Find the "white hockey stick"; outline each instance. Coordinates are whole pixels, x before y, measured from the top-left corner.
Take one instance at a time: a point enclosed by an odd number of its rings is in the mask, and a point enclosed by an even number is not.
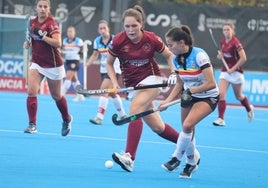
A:
[[[218,52],[219,50],[220,52],[220,49],[215,39],[211,28],[209,28],[209,32],[212,40]],[[221,59],[223,63],[223,64],[225,67],[228,72],[229,70],[229,68],[223,56]]]
[[[83,46],[83,64],[85,65],[87,62],[88,46],[91,46],[92,44],[93,43],[89,40],[85,40]],[[83,86],[83,90],[84,88],[86,91],[87,87],[87,67],[84,66],[83,69],[83,84],[84,82]]]

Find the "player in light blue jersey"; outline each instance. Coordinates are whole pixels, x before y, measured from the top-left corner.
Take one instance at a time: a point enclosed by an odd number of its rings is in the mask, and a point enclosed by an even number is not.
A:
[[[108,48],[113,38],[113,34],[110,34],[110,30],[108,24],[105,20],[101,20],[99,23],[98,27],[98,31],[100,35],[94,40],[93,47],[93,52],[85,66],[89,66],[95,62],[99,57],[100,63],[100,70],[102,83],[101,84],[100,89],[103,89],[112,88],[112,83],[107,73],[106,66],[106,61],[108,52]],[[90,120],[91,123],[101,125],[103,120],[105,112],[108,105],[109,100],[109,96],[113,99],[114,105],[119,114],[119,117],[123,117],[126,116],[125,110],[124,110],[121,98],[118,94],[103,94],[99,99],[98,109],[96,117]],[[120,64],[118,59],[114,65],[114,69],[116,73],[118,80],[121,74]]]
[[[160,104],[160,108],[164,104],[171,101],[180,96],[181,96],[181,116],[182,130],[178,138],[176,148],[172,156],[171,160],[162,165],[163,168],[168,171],[172,171],[179,167],[183,156],[186,155],[186,166],[180,174],[180,178],[191,178],[193,172],[197,170],[200,159],[200,155],[196,147],[196,143],[194,135],[195,126],[204,118],[214,111],[217,105],[219,98],[219,90],[213,74],[213,69],[208,55],[203,49],[193,46],[193,40],[189,26],[183,26],[181,27],[175,27],[170,29],[165,35],[168,48],[172,51],[175,56],[173,61],[175,69],[178,74],[178,81],[168,97]]]
[[[67,35],[63,40],[63,48],[62,48],[66,65],[66,78],[64,81],[62,89],[62,93],[64,96],[71,86],[73,84],[74,89],[78,85],[80,85],[80,82],[78,78],[77,71],[79,70],[80,64],[80,54],[82,50],[83,46],[83,41],[80,37],[76,37],[76,31],[74,27],[70,25],[67,30]],[[78,95],[72,100],[76,101],[81,101],[85,100],[84,96],[80,94],[76,94]]]

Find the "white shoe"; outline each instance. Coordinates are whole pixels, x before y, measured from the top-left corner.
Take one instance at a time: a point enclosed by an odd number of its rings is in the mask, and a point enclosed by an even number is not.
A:
[[[78,102],[86,100],[85,99],[85,97],[83,95],[79,94],[77,94],[77,95],[73,100],[74,102]]]
[[[218,126],[224,126],[225,125],[225,121],[223,119],[219,118],[213,122],[213,125]]]
[[[112,154],[112,157],[115,162],[121,166],[121,168],[129,172],[132,172],[133,170],[134,164],[134,162],[131,158],[131,157],[130,153],[124,153],[120,154],[115,152],[115,153]]]
[[[251,110],[248,112],[248,120],[249,122],[253,120],[254,116],[254,106],[252,105],[250,105]]]

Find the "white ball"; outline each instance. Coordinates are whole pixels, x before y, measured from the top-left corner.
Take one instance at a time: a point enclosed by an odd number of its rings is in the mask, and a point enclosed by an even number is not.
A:
[[[114,164],[113,161],[109,160],[105,161],[105,167],[109,169],[113,168]]]

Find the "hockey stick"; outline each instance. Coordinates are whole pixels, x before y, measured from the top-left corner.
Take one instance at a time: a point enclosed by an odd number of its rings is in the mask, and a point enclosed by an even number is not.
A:
[[[162,87],[166,87],[169,85],[166,83],[161,83],[163,84],[146,85],[132,87],[120,88],[116,89],[110,88],[111,89],[94,90],[87,90],[83,89],[81,85],[78,85],[76,88],[76,92],[85,96],[88,96],[96,94],[114,93],[120,93],[129,91],[145,89],[155,88]]]
[[[87,57],[88,50],[88,46],[91,46],[92,44],[93,43],[89,40],[85,40],[83,46],[83,64],[84,66],[87,62],[87,58],[88,56]],[[82,88],[86,90],[87,88],[87,67],[83,66],[83,85],[84,87]]]
[[[112,119],[113,123],[118,126],[128,123],[135,120],[143,117],[155,112],[159,111],[161,110],[157,107],[154,107],[154,108],[140,113],[129,116],[123,119],[117,120],[118,115],[117,114],[113,114]],[[175,100],[169,103],[167,103],[164,105],[163,106],[164,108],[168,108],[168,107],[178,103],[180,103],[181,100],[179,99],[177,100]]]
[[[28,49],[24,49],[24,75],[25,73],[26,82],[25,86],[27,89],[28,85],[28,79],[29,69],[30,53],[30,46]],[[25,36],[25,40],[29,45],[31,41],[30,28],[30,23],[31,17],[32,16],[28,15],[26,17],[26,27]]]
[[[209,30],[210,36],[218,52],[219,50],[220,52],[220,49],[215,39],[211,28],[209,28]],[[223,56],[221,59],[223,63],[223,64],[225,67],[228,72],[229,70],[229,68]]]

